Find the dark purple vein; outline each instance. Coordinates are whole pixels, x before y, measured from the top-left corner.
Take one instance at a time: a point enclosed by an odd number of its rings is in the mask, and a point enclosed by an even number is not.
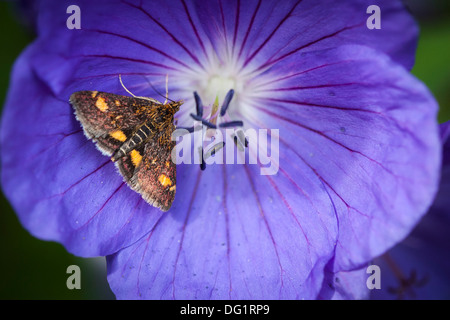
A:
[[[140,6],[137,6],[127,2],[125,2],[126,4],[139,10],[145,14],[146,15],[165,32],[175,41],[175,43],[183,49],[198,65],[204,69],[204,67],[195,55],[186,48],[181,41],[176,38],[170,31],[149,13]]]
[[[265,214],[264,210],[258,196],[255,185],[248,168],[247,165],[244,165],[244,168],[247,175],[248,180],[250,184],[252,193],[256,201],[258,210],[259,210],[260,214],[260,216],[263,220],[268,233],[272,243],[277,259],[278,264],[280,269],[280,283],[281,281],[280,290],[284,286],[283,275],[284,271],[281,262],[277,247],[276,242],[273,236],[271,229],[267,220]]]
[[[127,57],[114,56],[110,55],[102,54],[89,54],[87,55],[82,55],[80,56],[84,57],[105,58],[123,60],[139,63],[141,63],[153,65],[158,67],[176,71],[180,71],[180,70],[169,66],[157,63],[151,61],[138,59]]]
[[[177,299],[175,297],[175,279],[177,268],[179,257],[180,256],[183,244],[185,233],[186,228],[190,215],[192,211],[192,206],[198,190],[198,188],[201,178],[202,171],[199,170],[197,176],[196,182],[194,186],[192,195],[190,200],[181,232],[182,232],[178,250],[174,264],[173,274],[172,281],[172,295],[173,299]]]
[[[227,193],[228,185],[226,171],[226,166],[222,166],[223,170],[222,169],[223,177],[223,199],[222,203],[224,211],[225,221],[226,234],[227,252],[228,271],[229,277],[229,299],[231,299],[232,286],[232,282],[231,277],[232,277],[231,272],[230,251],[231,251],[230,240],[229,214],[227,204],[227,199],[228,191]]]
[[[277,102],[284,103],[293,104],[301,106],[317,107],[321,108],[334,109],[344,111],[354,111],[371,113],[376,114],[381,116],[385,115],[381,113],[376,111],[357,108],[352,108],[333,106],[324,105],[311,103],[300,101],[284,99],[270,98],[264,98],[264,100],[274,101]],[[258,106],[257,109],[265,112],[273,114],[273,113],[262,107]]]
[[[292,74],[282,77],[277,77],[276,79],[262,83],[257,85],[256,88],[264,86],[281,81],[294,77],[304,74],[306,74],[312,71],[313,71],[330,66],[340,64],[347,61],[341,61],[333,63],[327,64],[326,64],[318,66]]]
[[[71,136],[71,134],[67,134],[69,135],[66,135],[61,138],[54,143],[46,147],[28,158],[26,164],[27,164],[36,160],[35,159],[49,150],[53,148],[63,141],[66,138],[70,136]],[[85,140],[83,144],[85,144],[90,140]],[[77,133],[81,132],[81,130],[77,132]],[[66,115],[63,116],[66,117]]]
[[[248,38],[253,26],[254,21],[256,17],[258,11],[260,7],[261,3],[262,0],[259,0],[251,19],[249,25],[247,29],[242,43],[240,49],[238,56],[238,58],[240,58],[242,54],[244,48]]]
[[[111,162],[108,158],[108,160],[98,167],[95,170],[84,176],[80,179],[74,183],[70,185],[70,187],[65,190],[60,194],[58,195],[63,195],[69,191],[69,190],[77,185],[90,176],[96,173],[97,172],[109,163],[111,163]]]
[[[183,0],[181,0],[182,3],[187,16],[190,24],[199,43],[206,58],[207,56],[206,50],[205,48],[202,40],[200,36],[199,35],[198,31],[194,24],[191,16],[185,1]]]
[[[239,26],[240,14],[240,4],[241,6],[240,0],[237,0],[236,12],[235,19],[235,27],[233,35],[232,51],[234,55],[234,52],[237,38],[237,34]]]
[[[72,79],[76,80],[82,80],[98,78],[105,77],[118,77],[119,73],[111,73],[109,74],[100,74],[87,76],[83,77],[78,77]],[[120,73],[123,77],[123,75],[134,75],[151,76],[149,75],[156,76],[164,76],[167,74],[165,73],[160,73],[142,72],[122,72]]]
[[[167,215],[161,215],[148,233],[146,240],[145,238],[145,247],[143,250],[142,256],[140,260],[139,269],[138,267],[137,281],[136,285],[138,294],[140,295],[139,281],[140,277],[140,272],[145,255],[146,254],[150,238],[152,237],[153,233],[156,229],[159,224]],[[121,272],[121,276],[124,277],[124,274],[127,266],[132,257],[136,254],[137,250],[144,244],[144,242],[143,242],[136,246],[135,247],[133,251],[132,251],[127,260],[123,265],[122,271]],[[151,286],[157,274],[158,273],[155,273],[155,277],[152,279],[152,283],[150,284],[150,288]],[[139,200],[138,205],[140,202]],[[139,199],[142,200],[142,198]]]
[[[305,165],[309,167],[312,172],[317,176],[320,181],[328,186],[345,205],[347,207],[347,211],[349,211],[349,209],[353,209],[354,210],[363,216],[369,219],[372,219],[373,217],[367,215],[355,208],[349,205],[342,197],[331,185],[328,181],[319,174],[315,168],[311,165],[295,150],[291,149],[301,160]],[[287,142],[283,141],[284,144],[287,145]],[[334,202],[333,205],[334,207]]]
[[[299,0],[283,18],[275,28],[272,32],[264,41],[250,56],[251,57],[247,57],[243,65],[243,68],[249,63],[270,40],[273,36],[290,16],[295,9],[302,1],[303,0]]]
[[[83,225],[76,229],[79,230],[89,224],[104,208],[108,203],[114,196],[125,184],[125,182],[122,182],[119,186],[108,198],[103,204],[97,212],[86,221]]]
[[[223,33],[225,41],[225,47],[228,48],[228,35],[227,35],[225,19],[222,3],[223,2],[219,0],[219,7],[221,16],[222,24]]]
[[[330,88],[335,87],[340,87],[356,85],[364,86],[366,84],[356,83],[343,83],[341,84],[328,84],[309,86],[301,86],[293,87],[277,88],[261,90],[262,91],[266,92],[266,91],[270,92],[283,91],[294,91],[310,89]]]
[[[295,53],[299,51],[315,44],[319,42],[333,37],[344,31],[361,26],[362,25],[355,25],[351,26],[345,27],[331,34],[327,35],[308,43],[293,50],[281,56],[274,60],[270,60],[255,69],[254,71],[256,71],[267,68],[267,67],[276,63]]]
[[[92,32],[98,32],[96,33],[106,34],[114,36],[125,39],[138,44],[165,57],[170,59],[175,62],[191,70],[193,70],[190,66],[172,56],[168,54],[164,51],[156,48],[146,43],[130,37],[112,32],[107,31],[103,30],[88,29],[84,29],[84,30]]]
[[[371,158],[365,154],[359,151],[352,149],[338,141],[335,140],[322,132],[295,121],[293,119],[284,117],[279,114],[274,113],[269,111],[265,109],[259,109],[262,111],[275,117],[279,119],[290,123],[317,134],[347,150],[353,153],[354,153],[358,154],[381,167],[383,169],[390,174],[398,178],[400,178],[400,177],[374,159]]]

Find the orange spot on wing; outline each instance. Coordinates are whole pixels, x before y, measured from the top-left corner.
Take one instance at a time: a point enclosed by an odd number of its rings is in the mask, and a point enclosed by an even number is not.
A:
[[[108,108],[108,106],[104,99],[105,98],[99,97],[98,98],[96,101],[96,106],[100,111],[105,112]]]
[[[125,134],[121,130],[117,130],[112,132],[111,131],[110,136],[119,141],[124,142],[128,139],[127,138]]]
[[[142,156],[138,151],[134,150],[133,149],[130,153],[131,159],[134,166],[137,167],[140,163],[142,160]]]
[[[169,186],[167,185],[172,185],[172,180],[171,182],[170,178],[163,174],[161,174],[158,178],[158,180],[161,184],[164,187]]]

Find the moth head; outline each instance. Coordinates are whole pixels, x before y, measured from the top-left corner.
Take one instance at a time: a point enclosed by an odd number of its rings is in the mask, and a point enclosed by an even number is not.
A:
[[[174,110],[174,114],[175,113],[178,111],[179,111],[180,106],[185,102],[182,100],[178,100],[180,101],[172,101],[169,105],[172,110]]]

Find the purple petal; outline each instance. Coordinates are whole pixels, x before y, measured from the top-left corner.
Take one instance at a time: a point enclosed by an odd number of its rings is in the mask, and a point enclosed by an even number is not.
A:
[[[443,142],[444,147],[443,148],[443,165],[444,169],[450,167],[450,121],[447,122],[440,125],[440,131],[441,139]]]
[[[305,85],[299,90],[278,88],[267,92],[267,97],[254,104],[246,119],[253,126],[280,128],[280,170],[276,176],[261,176],[254,166],[226,166],[220,177],[220,169],[210,168],[194,183],[195,187],[182,223],[164,218],[144,239],[109,258],[109,283],[119,298],[183,299],[228,298],[310,298],[323,293],[317,285],[322,281],[324,286],[328,278],[323,278],[323,271],[331,250],[334,250],[333,271],[351,270],[364,264],[405,237],[428,208],[435,193],[439,163],[439,142],[435,118],[437,109],[434,100],[424,86],[386,56],[365,47],[344,46],[339,48],[302,55],[301,65],[295,68],[300,74],[277,83],[290,86],[294,83]],[[345,286],[334,292],[334,298],[365,296],[364,285],[358,285],[360,294]],[[215,203],[212,188],[217,188],[218,178],[224,185]],[[230,178],[241,177],[230,189]],[[352,278],[353,273],[342,272],[344,278]],[[213,215],[227,211],[223,218]],[[340,86],[337,80],[350,84]],[[219,170],[215,177],[211,170]],[[224,195],[229,200],[222,204]],[[364,278],[359,271],[357,279]],[[220,254],[220,242],[224,247]],[[420,152],[422,159],[415,157]],[[209,193],[210,197],[200,196]]]
[[[186,1],[160,2],[156,5],[137,1],[82,2],[82,30],[66,30],[65,2],[42,1],[40,5],[39,38],[17,62],[2,124],[2,161],[2,185],[25,226],[37,237],[62,242],[71,252],[81,255],[103,255],[116,253],[108,258],[109,282],[119,298],[316,298],[327,279],[323,269],[330,267],[336,272],[354,270],[405,237],[430,204],[436,188],[439,148],[435,119],[437,106],[428,91],[403,69],[381,53],[385,52],[403,66],[412,67],[416,28],[411,18],[397,1],[382,1],[383,30],[368,30],[365,26],[367,1],[321,3],[306,0],[297,2],[235,2],[198,4]],[[234,63],[251,75],[245,85],[251,85],[249,95],[238,91],[228,113],[241,116],[248,128],[280,128],[280,169],[276,176],[260,176],[259,165],[214,166],[201,173],[197,166],[179,166],[176,200],[171,211],[163,215],[126,187],[110,162],[84,137],[67,101],[72,92],[83,89],[125,93],[118,80],[118,74],[123,74],[125,83],[136,95],[148,95],[147,77],[164,93],[165,74],[169,74],[171,96],[187,99],[179,117],[193,110],[192,92],[209,80],[208,70],[227,66],[229,52],[239,57]],[[360,42],[380,50],[374,51],[360,46],[334,47]]]
[[[375,3],[369,0],[341,1],[326,0],[322,1],[309,0],[275,1],[254,1],[219,1],[197,2],[195,8],[198,13],[198,23],[202,26],[217,52],[227,50],[232,54],[240,57],[244,66],[251,64],[257,70],[262,70],[299,52],[305,52],[333,47],[346,44],[361,44],[373,47],[388,54],[397,62],[409,69],[414,65],[414,53],[416,48],[418,29],[413,19],[405,9],[401,1],[376,1],[381,11],[381,29],[369,30],[365,24],[370,15],[366,13],[368,7]]]
[[[101,155],[91,142],[86,139],[79,124],[74,118],[72,108],[66,101],[62,101],[51,94],[47,86],[36,77],[28,62],[35,48],[31,46],[18,60],[14,67],[12,83],[2,121],[2,183],[5,193],[13,205],[23,225],[34,235],[40,238],[62,242],[70,252],[83,256],[106,255],[134,242],[150,229],[161,215],[161,211],[151,207],[125,185],[113,164],[108,158]]]
[[[371,275],[367,273],[367,268],[365,267],[357,270],[347,271],[341,271],[336,273],[326,270],[322,289],[317,299],[326,300],[359,300],[368,299],[370,295],[370,291],[367,285],[367,279]]]
[[[185,79],[185,73],[211,69],[212,57],[217,53],[217,59],[223,63],[227,58],[227,46],[232,47],[235,59],[239,60],[239,64],[260,72],[275,64],[300,53],[348,44],[364,44],[380,50],[388,54],[396,61],[408,68],[413,66],[417,35],[417,26],[400,1],[385,0],[378,3],[382,11],[382,29],[370,31],[366,26],[367,15],[366,8],[373,3],[368,0],[318,2],[313,0],[273,2],[269,1],[222,2],[208,1],[190,2],[173,0],[151,3],[136,1],[97,1],[95,7],[89,2],[79,2],[82,12],[82,28],[78,30],[66,30],[67,15],[63,15],[68,4],[63,2],[40,1],[39,41],[43,42],[42,55],[33,58],[36,73],[49,84],[55,93],[61,93],[65,85],[72,84],[79,88],[88,83],[103,88],[102,83],[114,80],[115,90],[122,90],[117,81],[117,73],[137,76],[125,83],[141,83],[144,87],[135,89],[137,94],[150,94],[144,76],[149,76],[164,88],[164,76],[169,73],[172,93],[180,89],[185,97],[193,93],[185,88],[194,84]]]
[[[378,264],[383,272],[383,285],[381,290],[373,290],[372,299],[448,299],[450,295],[450,261],[448,257],[450,239],[448,230],[450,226],[450,138],[450,121],[440,125],[443,148],[443,163],[439,190],[433,203],[428,212],[409,236],[386,254],[376,259],[374,263]]]
[[[388,57],[367,48],[358,46],[343,46],[335,49],[305,54],[298,60],[291,60],[267,73],[267,78],[278,79],[267,84],[260,84],[260,99],[252,103],[252,110],[245,110],[251,124],[272,128],[280,128],[280,155],[285,154],[284,159],[280,159],[280,166],[297,182],[303,177],[297,172],[293,163],[302,163],[312,171],[323,185],[336,212],[339,226],[339,238],[336,249],[336,270],[353,269],[375,257],[405,237],[429,207],[437,189],[440,150],[436,120],[437,105],[426,88],[403,68],[393,63]],[[284,153],[282,147],[289,151]]]
[[[187,201],[174,209],[171,214],[162,217],[148,235],[135,244],[108,258],[108,281],[118,298],[133,299],[137,298],[154,299],[271,299],[314,298],[320,289],[323,277],[323,269],[333,252],[336,228],[333,215],[326,210],[322,213],[310,199],[292,197],[297,189],[291,189],[295,184],[286,177],[281,177],[275,180],[260,175],[254,166],[227,165],[209,167],[203,172],[192,166],[180,167],[179,191]],[[310,188],[306,192],[315,191]],[[297,206],[300,201],[303,206]]]

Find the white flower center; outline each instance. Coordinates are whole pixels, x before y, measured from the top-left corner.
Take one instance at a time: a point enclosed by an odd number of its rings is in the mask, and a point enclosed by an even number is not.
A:
[[[204,60],[202,69],[194,65],[194,72],[188,72],[179,78],[184,84],[180,86],[181,90],[186,90],[185,96],[191,95],[195,90],[201,99],[205,110],[203,117],[207,119],[211,116],[212,106],[216,100],[221,106],[228,92],[233,88],[234,94],[227,110],[227,116],[225,121],[236,120],[240,120],[256,112],[252,101],[260,96],[261,91],[258,86],[263,82],[268,80],[264,77],[260,77],[258,73],[253,72],[247,68],[242,68],[242,62],[236,61],[236,58],[224,52],[219,55],[211,49],[208,59]]]
[[[236,77],[232,76],[225,77],[220,75],[211,75],[208,80],[206,84],[202,87],[204,91],[202,96],[209,101],[217,96],[218,96],[220,102],[224,98],[227,92],[231,89],[235,89],[237,85],[237,81]]]

